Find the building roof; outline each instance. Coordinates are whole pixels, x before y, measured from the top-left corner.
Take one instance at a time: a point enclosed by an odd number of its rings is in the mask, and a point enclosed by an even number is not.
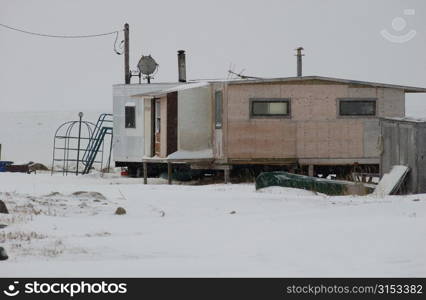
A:
[[[147,92],[142,93],[133,95],[130,97],[157,97],[168,93],[181,91],[194,88],[204,87],[209,86],[208,82],[201,81],[203,82],[195,82],[187,83],[181,84],[183,83],[178,83],[174,86],[170,87],[170,86],[163,88],[161,88]]]
[[[426,93],[426,88],[398,85],[381,83],[364,81],[352,80],[347,79],[337,78],[318,76],[303,76],[301,77],[296,77],[274,78],[262,78],[250,79],[232,80],[226,81],[229,85],[236,84],[271,83],[289,82],[308,81],[314,80],[334,83],[338,83],[354,85],[360,85],[374,87],[381,87],[386,88],[401,89],[408,93]]]
[[[306,81],[319,81],[332,84],[345,84],[359,86],[363,86],[381,88],[388,88],[404,90],[407,93],[426,93],[426,88],[392,84],[364,81],[318,76],[304,76],[300,77],[292,77],[270,78],[259,78],[237,79],[213,79],[195,80],[185,83],[180,82],[163,84],[159,83],[147,84],[142,85],[152,87],[147,91],[131,96],[134,97],[154,97],[166,94],[167,93],[179,91],[194,88],[206,86],[210,83],[225,83],[231,85],[245,84],[280,83],[296,83]],[[139,84],[133,84],[129,86],[136,86]]]

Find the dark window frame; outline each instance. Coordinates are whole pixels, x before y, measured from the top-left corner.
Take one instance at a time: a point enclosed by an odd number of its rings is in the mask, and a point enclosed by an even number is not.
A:
[[[291,98],[250,98],[250,118],[291,118]],[[287,103],[287,113],[285,114],[260,114],[254,113],[253,109],[254,107],[254,103],[275,103],[273,102],[283,103]]]
[[[377,98],[338,98],[337,101],[337,113],[338,117],[359,117],[363,118],[367,117],[376,117],[377,115]],[[373,103],[374,105],[374,112],[371,114],[349,113],[342,113],[342,104],[345,103],[350,103],[348,102],[365,103]]]
[[[217,90],[214,95],[215,105],[215,129],[221,129],[223,125],[223,91],[221,90]],[[220,95],[220,101],[218,101],[218,95]]]
[[[136,128],[136,107],[132,105],[125,105],[125,128]],[[129,120],[128,118],[132,118],[134,120]]]

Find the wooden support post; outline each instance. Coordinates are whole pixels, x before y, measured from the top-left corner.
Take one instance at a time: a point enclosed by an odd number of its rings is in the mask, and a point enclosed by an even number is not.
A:
[[[230,168],[225,168],[224,171],[224,183],[226,184],[230,183]]]
[[[147,162],[143,162],[143,170],[144,184],[147,184]]]
[[[314,165],[309,165],[308,168],[308,176],[314,176]]]
[[[173,170],[172,165],[169,161],[167,164],[168,168],[168,184],[171,185],[172,183],[172,172]]]

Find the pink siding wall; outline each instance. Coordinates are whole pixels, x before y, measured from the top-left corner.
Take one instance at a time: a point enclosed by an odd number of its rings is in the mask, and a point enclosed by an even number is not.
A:
[[[365,122],[371,122],[371,118],[337,117],[337,98],[351,97],[378,98],[377,109],[379,116],[404,116],[405,99],[403,91],[379,88],[351,87],[341,84],[243,84],[237,85],[227,85],[227,94],[224,98],[224,139],[227,145],[224,147],[225,155],[230,158],[364,158],[364,143],[377,143],[375,132],[365,136],[364,127]],[[250,111],[249,98],[291,98],[291,118],[268,118],[256,119],[250,118]],[[378,152],[372,156],[379,156]],[[368,135],[368,140],[364,137]]]
[[[351,158],[363,157],[363,126],[362,121],[356,120],[331,120],[329,121],[308,121],[298,122],[297,131],[297,156],[300,158]]]

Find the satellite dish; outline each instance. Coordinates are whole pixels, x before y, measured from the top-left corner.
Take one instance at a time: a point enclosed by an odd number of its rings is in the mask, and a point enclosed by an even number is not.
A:
[[[158,68],[158,64],[156,62],[150,55],[147,56],[142,56],[139,61],[137,66],[140,72],[145,75],[148,76],[149,76],[154,73],[157,69]]]

